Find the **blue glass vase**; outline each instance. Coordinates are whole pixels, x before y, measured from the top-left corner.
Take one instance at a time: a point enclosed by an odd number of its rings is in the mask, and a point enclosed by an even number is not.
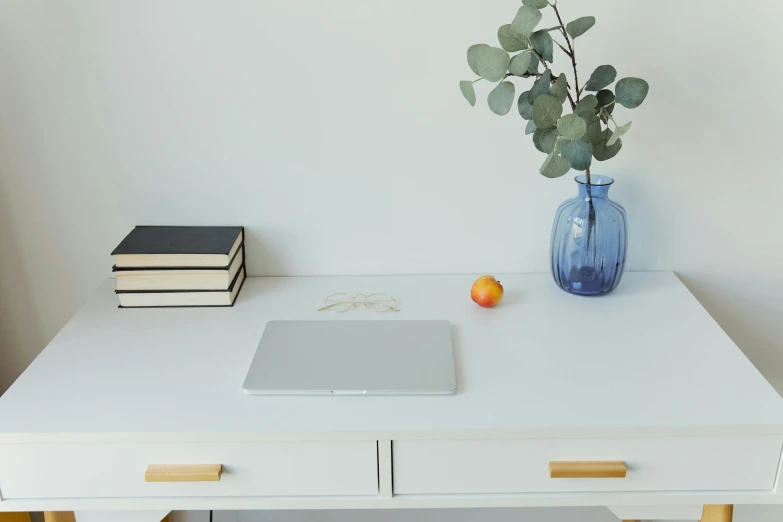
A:
[[[561,204],[556,214],[552,232],[550,257],[552,274],[557,285],[567,292],[588,296],[602,295],[612,291],[619,284],[624,268],[627,240],[627,216],[623,207],[608,199],[608,190],[614,180],[608,176],[591,175],[590,184],[587,184],[585,174],[574,178],[578,185],[578,196]]]

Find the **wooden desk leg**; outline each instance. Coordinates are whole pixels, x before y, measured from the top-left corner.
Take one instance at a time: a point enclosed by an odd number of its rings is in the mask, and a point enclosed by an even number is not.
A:
[[[44,522],[75,522],[74,512],[61,512],[48,511],[44,512]]]
[[[29,513],[23,512],[5,512],[0,514],[0,522],[30,522],[30,517]]]
[[[733,518],[733,505],[705,505],[703,511],[701,522],[732,522]]]

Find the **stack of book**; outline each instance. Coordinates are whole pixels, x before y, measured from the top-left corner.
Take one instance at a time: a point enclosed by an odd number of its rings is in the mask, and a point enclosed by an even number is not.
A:
[[[245,278],[244,228],[239,227],[137,226],[111,253],[115,257],[116,289],[122,307],[233,306]]]

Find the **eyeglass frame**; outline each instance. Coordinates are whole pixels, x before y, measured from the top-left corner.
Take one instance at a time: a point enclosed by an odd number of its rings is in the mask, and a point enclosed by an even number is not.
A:
[[[398,302],[393,296],[382,293],[376,293],[366,294],[362,293],[350,294],[342,292],[338,292],[327,296],[324,300],[325,305],[316,311],[329,311],[333,313],[344,313],[360,306],[362,306],[374,313],[384,313],[392,311],[399,312],[400,310],[394,306]],[[373,296],[383,296],[391,300],[390,304],[369,300]],[[331,298],[340,295],[349,296],[351,301],[346,300],[342,301],[328,302]],[[385,310],[374,310],[368,305],[378,305],[382,304],[389,307]],[[335,311],[330,309],[338,305],[351,305],[347,309]],[[364,301],[358,301],[355,299],[359,296],[364,297]]]

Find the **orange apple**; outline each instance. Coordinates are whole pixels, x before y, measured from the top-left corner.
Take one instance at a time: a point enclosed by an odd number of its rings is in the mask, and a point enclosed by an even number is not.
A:
[[[487,308],[496,306],[502,299],[505,291],[499,281],[494,277],[490,275],[486,275],[481,277],[475,281],[471,289],[471,296],[472,300],[481,306]]]

